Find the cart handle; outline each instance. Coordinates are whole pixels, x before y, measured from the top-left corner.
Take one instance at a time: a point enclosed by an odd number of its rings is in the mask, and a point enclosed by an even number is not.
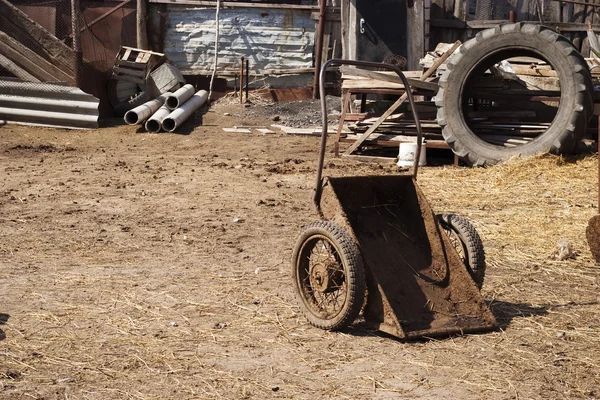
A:
[[[319,81],[319,85],[322,114],[322,129],[320,150],[314,199],[315,205],[319,208],[322,191],[322,177],[328,130],[328,123],[324,82],[327,68],[332,64],[343,65],[352,65],[364,67],[383,68],[394,71],[401,79],[405,88],[413,115],[417,131],[417,149],[413,166],[413,180],[417,178],[418,165],[422,144],[422,133],[420,121],[414,102],[413,96],[408,81],[402,71],[395,66],[389,64],[366,61],[338,59],[330,59],[324,63],[320,70]]]

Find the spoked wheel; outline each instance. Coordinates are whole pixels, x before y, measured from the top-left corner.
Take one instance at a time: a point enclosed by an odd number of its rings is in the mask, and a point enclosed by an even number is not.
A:
[[[443,228],[466,267],[469,273],[480,290],[483,284],[486,266],[485,261],[485,255],[482,241],[475,228],[466,218],[455,214],[444,214],[438,215],[438,219],[442,228]]]
[[[305,315],[311,324],[321,329],[334,330],[340,330],[351,324],[357,317],[361,309],[365,292],[365,273],[361,254],[357,246],[350,236],[340,227],[328,221],[320,221],[307,226],[299,237],[294,248],[292,260],[294,290]]]

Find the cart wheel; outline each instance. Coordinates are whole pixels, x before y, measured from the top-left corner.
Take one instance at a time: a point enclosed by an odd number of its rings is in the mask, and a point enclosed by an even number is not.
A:
[[[328,221],[320,221],[306,226],[298,239],[294,248],[292,259],[292,271],[294,290],[305,315],[311,324],[321,329],[334,330],[340,330],[351,324],[357,317],[361,309],[365,292],[365,274],[362,257],[358,247],[349,235],[339,226]]]
[[[483,284],[486,266],[484,249],[481,239],[473,225],[464,217],[454,214],[443,214],[438,216],[438,220],[463,261],[469,273],[480,290]]]

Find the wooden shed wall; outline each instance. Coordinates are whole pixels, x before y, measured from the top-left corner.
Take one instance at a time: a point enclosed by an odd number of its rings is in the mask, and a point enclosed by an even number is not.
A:
[[[570,39],[581,52],[585,55],[589,54],[589,47],[586,32],[588,22],[593,24],[596,31],[600,30],[600,3],[583,0],[575,0],[577,4],[567,1],[543,0],[485,0],[481,1],[469,0],[430,0],[429,37],[429,50],[433,49],[438,42],[453,42],[457,40],[465,40],[475,35],[477,31],[509,20],[510,11],[514,13],[516,21],[526,21],[543,24],[557,30]]]

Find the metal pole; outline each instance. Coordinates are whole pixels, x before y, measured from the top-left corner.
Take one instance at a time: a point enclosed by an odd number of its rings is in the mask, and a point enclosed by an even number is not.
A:
[[[79,0],[71,0],[71,7],[72,31],[73,39],[72,46],[74,54],[74,65],[73,63],[75,86],[81,87],[82,83],[82,70],[83,60],[81,47],[80,28],[79,18],[80,16],[80,4]]]
[[[326,4],[327,0],[320,0],[320,10],[318,27],[317,32],[317,38],[315,48],[315,67],[313,85],[313,99],[318,98],[319,88],[319,73],[321,68],[322,60],[324,28],[325,20],[325,16]]]
[[[138,49],[148,50],[148,45],[146,23],[146,0],[137,0],[136,21],[137,45]]]
[[[240,72],[240,104],[243,104],[243,91],[242,93],[243,87],[244,68],[244,56],[241,57]]]
[[[249,101],[249,97],[248,95],[249,87],[249,60],[246,60],[246,89],[245,87],[246,103],[250,102]]]

